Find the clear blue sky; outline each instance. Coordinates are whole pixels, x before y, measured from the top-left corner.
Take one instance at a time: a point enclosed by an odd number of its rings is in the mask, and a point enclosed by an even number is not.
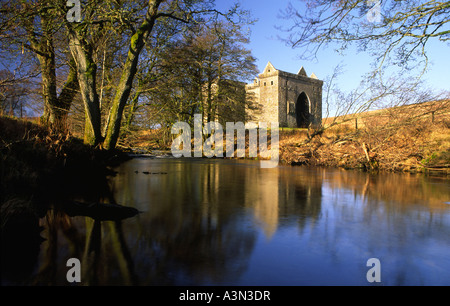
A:
[[[340,56],[330,48],[322,50],[319,54],[317,61],[310,61],[306,62],[298,59],[299,50],[285,45],[277,36],[287,35],[274,27],[285,25],[287,21],[279,18],[280,11],[285,9],[290,2],[300,9],[302,4],[297,0],[241,0],[242,7],[251,11],[252,16],[259,20],[251,28],[251,41],[249,48],[257,59],[256,64],[261,72],[269,61],[279,70],[295,73],[303,66],[309,76],[313,71],[319,79],[323,79],[332,74],[333,68],[341,62],[344,66],[345,74],[341,75],[339,83],[343,91],[349,91],[356,88],[361,80],[362,75],[370,71],[370,63],[372,59],[366,54],[347,51],[346,56]],[[431,65],[425,77],[427,84],[436,90],[450,90],[450,61],[449,56],[450,46],[446,43],[435,40],[429,42],[427,49]],[[229,0],[217,0],[218,8],[229,7],[233,2]]]

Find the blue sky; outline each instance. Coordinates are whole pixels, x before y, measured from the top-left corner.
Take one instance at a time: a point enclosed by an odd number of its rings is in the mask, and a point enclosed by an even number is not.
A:
[[[345,56],[338,55],[332,48],[323,49],[319,54],[317,61],[303,61],[298,59],[301,50],[293,49],[276,37],[287,35],[276,29],[275,26],[283,26],[287,21],[279,18],[280,11],[286,8],[289,2],[300,8],[300,0],[241,0],[242,7],[251,11],[252,16],[259,20],[251,28],[251,41],[249,47],[256,58],[258,69],[262,72],[269,60],[277,69],[293,73],[297,73],[299,69],[303,66],[309,76],[313,71],[320,79],[324,79],[333,72],[333,68],[341,62],[344,66],[344,74],[340,76],[339,81],[342,90],[347,91],[356,89],[363,74],[369,72],[372,58],[365,54],[348,51]],[[446,43],[435,40],[428,43],[427,50],[431,63],[428,71],[424,77],[428,85],[437,91],[442,90],[450,90],[450,61],[448,57],[450,46]],[[218,7],[229,6],[232,2],[228,0],[217,0]]]

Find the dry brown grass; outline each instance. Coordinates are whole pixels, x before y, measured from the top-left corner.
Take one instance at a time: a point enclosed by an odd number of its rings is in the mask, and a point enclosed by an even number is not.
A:
[[[303,129],[280,129],[280,159],[282,163],[293,165],[300,165],[304,164],[370,170],[406,171],[413,172],[437,171],[449,174],[450,156],[450,100],[444,100],[373,111],[336,118],[328,118],[323,120],[324,132],[310,138],[314,131]],[[164,137],[162,130],[152,130],[150,131],[137,131],[133,137],[128,139],[127,146],[139,151],[150,152],[154,150],[170,150],[171,140],[168,136]],[[329,127],[332,122],[338,123]],[[358,123],[357,129],[355,123],[357,119]]]
[[[171,137],[165,132],[161,129],[151,129],[149,130],[141,130],[135,131],[128,133],[126,137],[120,139],[119,145],[121,149],[128,149],[137,152],[148,153],[154,150],[170,150],[171,142]]]
[[[450,101],[438,101],[353,115],[342,118],[331,118],[324,120],[325,131],[311,140],[305,138],[284,136],[281,138],[280,151],[282,161],[288,164],[306,164],[372,170],[407,171],[412,172],[438,171],[449,174],[450,164]],[[344,122],[327,128],[332,121]],[[356,118],[358,118],[358,130],[355,125]]]
[[[375,128],[386,125],[392,126],[399,125],[409,122],[413,122],[419,120],[422,122],[441,122],[446,120],[450,123],[449,119],[450,117],[450,100],[442,100],[440,101],[436,101],[395,107],[342,116],[338,117],[331,117],[323,119],[322,124],[331,131],[335,131],[338,133],[353,131],[366,128]],[[333,124],[337,125],[330,127]]]

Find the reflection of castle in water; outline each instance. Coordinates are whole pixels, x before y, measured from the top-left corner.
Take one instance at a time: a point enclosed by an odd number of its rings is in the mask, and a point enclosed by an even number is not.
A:
[[[228,167],[219,163],[211,163],[203,167],[201,173],[191,182],[197,186],[193,189],[199,193],[194,197],[202,200],[201,213],[209,226],[216,224],[221,217],[223,222],[224,211],[231,211],[233,206],[242,205],[251,210],[258,225],[262,227],[266,236],[270,238],[283,223],[288,220],[295,220],[302,229],[310,221],[316,220],[320,217],[322,194],[322,176],[319,169],[311,169],[311,176],[305,175],[305,169],[299,169],[298,175],[293,175],[293,169],[288,169],[281,167],[273,169],[263,169],[253,166],[247,167],[245,163],[240,167],[233,164]]]
[[[138,208],[143,213],[138,217],[118,222],[93,220],[88,217],[69,218],[52,210],[46,215],[45,231],[41,234],[47,238],[38,254],[39,235],[32,235],[41,229],[33,218],[25,228],[22,219],[19,228],[12,227],[13,237],[4,240],[7,231],[2,231],[2,245],[13,249],[2,248],[3,277],[13,273],[25,275],[34,284],[66,284],[66,256],[81,258],[83,284],[115,285],[123,284],[164,285],[220,284],[235,281],[246,272],[254,250],[258,250],[258,233],[261,228],[268,239],[274,237],[278,229],[297,228],[314,242],[319,251],[336,259],[343,260],[342,243],[353,237],[359,243],[356,249],[380,250],[386,254],[398,256],[397,250],[412,261],[418,256],[408,251],[413,247],[419,246],[416,250],[423,256],[429,255],[423,245],[436,241],[435,247],[445,251],[449,234],[448,209],[449,187],[443,182],[410,175],[386,174],[370,175],[366,173],[299,167],[280,167],[272,169],[261,169],[258,163],[244,161],[214,160],[160,160],[136,159],[120,166],[118,175],[111,184],[114,195],[110,201]],[[397,281],[401,284],[408,274],[409,266],[399,267],[397,274],[404,278]],[[24,265],[25,270],[18,270],[13,263]],[[447,262],[445,257],[438,258],[438,263]],[[254,222],[260,227],[255,231]],[[412,231],[421,235],[411,236]]]
[[[263,229],[266,236],[270,238],[286,219],[295,220],[302,227],[310,220],[317,220],[321,207],[321,181],[315,173],[311,178],[305,177],[304,170],[296,175],[290,168],[287,172],[283,167],[272,169],[260,169],[255,162],[215,161],[203,160],[186,162],[175,160],[159,164],[156,160],[152,165],[154,172],[163,170],[169,174],[165,176],[140,176],[131,171],[130,180],[126,185],[138,189],[133,192],[133,203],[146,203],[136,196],[141,193],[142,198],[151,199],[151,204],[147,208],[143,206],[138,208],[147,212],[140,217],[145,235],[144,240],[153,245],[158,245],[163,254],[162,261],[175,261],[182,270],[189,275],[195,275],[196,282],[211,280],[219,281],[226,279],[229,273],[238,274],[244,271],[253,248],[257,232],[249,230],[248,222],[254,222]]]
[[[268,169],[265,171],[256,168],[252,169],[253,173],[247,176],[247,181],[245,187],[245,206],[253,209],[256,221],[262,226],[267,237],[270,238],[283,223],[296,218],[301,228],[303,228],[309,220],[315,221],[319,216],[321,208],[321,192],[322,178],[316,172],[321,170],[314,169],[314,175],[306,176],[304,172],[296,176],[292,175],[292,168],[287,171],[282,167],[274,169]]]
[[[166,170],[173,174],[162,177],[150,176],[135,180],[141,176],[136,176],[132,170],[130,175],[132,181],[123,185],[134,189],[130,191],[121,193],[132,197],[132,202],[137,205],[140,210],[148,210],[145,206],[139,207],[139,203],[149,203],[140,199],[152,199],[152,203],[164,203],[164,205],[152,205],[152,211],[156,214],[160,213],[173,203],[173,211],[180,209],[176,203],[181,196],[184,202],[196,202],[199,208],[200,217],[205,226],[214,227],[232,213],[234,207],[242,205],[251,210],[258,225],[262,227],[267,237],[271,237],[288,216],[290,221],[297,217],[300,227],[304,226],[308,220],[316,220],[319,216],[321,208],[321,197],[322,175],[319,169],[298,169],[298,174],[291,168],[280,167],[272,169],[261,169],[251,162],[233,163],[206,161],[199,163],[189,163],[174,161]],[[167,190],[163,198],[159,198],[161,190]],[[180,213],[179,218],[186,218],[186,213]],[[155,171],[161,170],[157,165],[153,165]],[[305,171],[311,171],[311,175],[305,175]],[[173,175],[175,170],[178,174],[176,179]],[[125,202],[120,197],[118,202]],[[180,219],[178,223],[184,223]]]

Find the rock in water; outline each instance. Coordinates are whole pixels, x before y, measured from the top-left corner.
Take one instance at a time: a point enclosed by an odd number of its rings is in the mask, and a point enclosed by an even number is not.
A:
[[[71,201],[63,204],[62,210],[70,216],[87,216],[100,221],[117,221],[132,217],[140,213],[137,209],[132,207],[124,206],[118,204],[102,203],[84,203],[76,201]]]

